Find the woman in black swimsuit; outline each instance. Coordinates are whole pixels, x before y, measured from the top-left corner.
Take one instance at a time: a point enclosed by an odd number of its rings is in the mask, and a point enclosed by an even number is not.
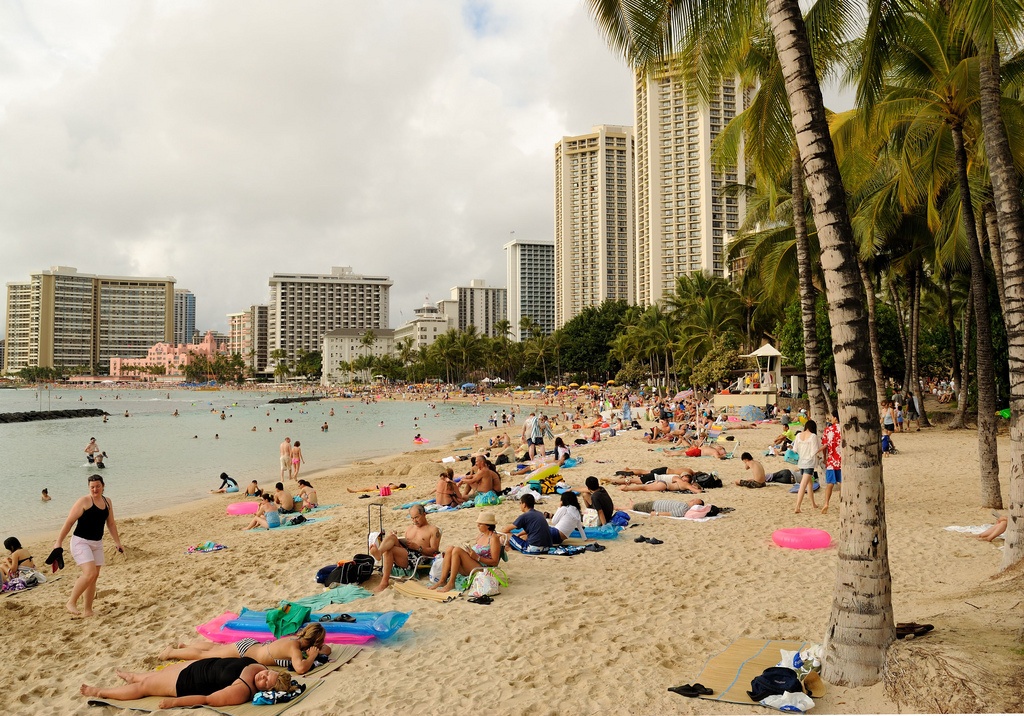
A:
[[[74,531],[70,546],[72,555],[82,570],[82,574],[76,582],[66,608],[73,615],[93,616],[92,608],[100,569],[104,563],[103,540],[104,527],[108,528],[114,540],[118,552],[124,552],[119,536],[114,516],[112,502],[104,496],[104,482],[102,476],[96,474],[88,478],[89,494],[77,500],[71,509],[54,545],[54,550],[60,550],[64,539],[74,526]],[[83,608],[80,613],[76,605],[80,597],[84,597]]]
[[[269,690],[292,691],[294,686],[290,676],[270,669],[247,657],[237,658],[211,658],[173,664],[154,672],[116,672],[127,684],[110,688],[101,688],[82,684],[79,691],[84,695],[111,699],[132,700],[150,696],[168,696],[158,704],[161,709],[188,707],[199,705],[216,706],[238,705],[250,702],[255,693]]]

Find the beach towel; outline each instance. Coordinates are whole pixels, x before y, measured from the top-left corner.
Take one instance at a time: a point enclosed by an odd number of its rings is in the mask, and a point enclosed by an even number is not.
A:
[[[439,592],[429,589],[421,582],[414,580],[400,582],[391,582],[390,587],[399,593],[405,596],[443,603],[448,603],[453,601],[458,598],[459,593],[454,591],[444,592]]]
[[[267,528],[257,527],[250,531],[259,532],[269,532],[267,531],[277,532],[281,530],[294,529],[321,522],[331,519],[331,516],[322,516],[324,517],[308,518],[303,522],[295,525],[289,524],[283,522],[279,527],[275,527],[269,530]],[[295,516],[290,515],[287,519],[291,519]]]
[[[607,540],[616,539],[623,528],[617,525],[609,524],[585,527],[586,539],[593,540]],[[581,536],[578,529],[571,533],[570,538],[580,538]]]
[[[293,604],[306,606],[315,611],[322,611],[324,607],[334,604],[342,604],[372,596],[371,592],[355,584],[346,584],[303,598],[292,600]]]
[[[313,508],[307,508],[302,511],[302,514],[308,515],[309,514],[320,512],[332,509],[340,506],[340,504],[330,504],[326,505],[319,505]]]
[[[394,511],[405,510],[409,509],[416,505],[428,505],[436,502],[436,498],[431,498],[427,499],[423,499],[414,501],[398,506],[392,508]]]
[[[757,704],[746,693],[751,687],[751,681],[767,668],[775,666],[781,659],[781,650],[800,651],[808,642],[785,640],[762,640],[738,637],[727,649],[708,660],[694,683],[699,683],[713,690],[712,694],[699,696],[708,700],[741,704],[747,706]],[[824,682],[817,678],[815,682],[815,698],[824,694],[825,688]]]
[[[208,553],[228,549],[228,547],[224,545],[211,541],[207,541],[202,543],[188,547],[185,552],[186,554],[203,553]]]
[[[659,515],[657,519],[666,519],[687,522],[700,523],[718,519],[725,517],[724,513],[718,515],[694,519],[695,518],[680,517],[676,517],[664,515]],[[633,510],[629,511],[645,517],[650,517],[650,514]]]
[[[14,579],[4,585],[5,588],[2,591],[2,595],[6,597],[27,592],[46,584],[50,584],[61,579],[63,575],[48,576],[45,582],[33,583],[32,585],[19,588],[9,588],[10,584],[16,580]],[[22,580],[21,584],[25,584]]]
[[[586,547],[582,545],[555,545],[543,552],[534,552],[528,551],[528,544],[519,538],[513,536],[509,538],[507,545],[512,549],[522,554],[529,556],[544,556],[548,555],[557,556],[574,556],[586,552]]]
[[[308,683],[304,692],[296,698],[288,702],[268,705],[257,705],[250,703],[233,706],[224,706],[220,707],[206,706],[201,707],[228,716],[277,716],[290,707],[300,702],[324,683],[319,677]],[[147,697],[142,699],[127,701],[90,697],[87,702],[89,706],[111,706],[117,708],[148,712],[154,712],[159,710],[159,703],[166,697]]]
[[[944,530],[949,531],[974,535],[978,535],[991,528],[994,525],[988,524],[987,525],[969,526],[949,526],[944,528]],[[1004,535],[1000,535],[995,539],[1004,539]]]

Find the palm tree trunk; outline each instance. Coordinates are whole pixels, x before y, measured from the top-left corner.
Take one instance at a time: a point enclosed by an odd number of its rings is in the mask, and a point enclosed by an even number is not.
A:
[[[950,347],[950,356],[952,372],[952,379],[959,388],[962,383],[961,369],[956,334],[956,324],[952,296],[952,292],[948,275],[943,279],[944,295],[946,302],[947,330],[949,335]]]
[[[767,0],[767,12],[783,74],[796,137],[821,248],[820,263],[824,273],[841,409],[845,489],[841,498],[838,561],[833,601],[824,643],[825,653],[821,676],[831,684],[857,687],[881,681],[886,649],[895,637],[885,515],[885,498],[880,447],[879,409],[875,400],[864,291],[857,268],[855,242],[846,204],[847,199],[838,167],[798,0]]]
[[[978,389],[978,427],[981,506],[1002,509],[997,448],[996,444],[995,391],[991,327],[991,320],[988,304],[987,277],[978,239],[967,169],[968,164],[962,126],[954,124],[951,128],[953,139],[955,160],[960,190],[964,226],[970,248],[971,271],[974,308],[976,319],[976,377]]]
[[[949,429],[964,429],[966,425],[966,412],[968,401],[968,386],[970,378],[969,366],[971,338],[971,329],[973,318],[973,286],[969,291],[964,308],[962,336],[962,352],[960,381],[957,386],[957,409],[953,419],[949,425]]]
[[[1024,558],[1024,206],[1021,199],[1020,182],[1013,160],[1006,129],[1002,119],[1000,101],[1000,56],[997,45],[991,53],[983,52],[980,58],[980,105],[985,147],[999,228],[1004,290],[1004,319],[1008,342],[1011,420],[1010,427],[1011,460],[1009,516],[1002,563],[1004,569]]]
[[[819,357],[819,350],[816,332],[816,297],[811,275],[811,261],[805,214],[803,166],[798,151],[794,151],[791,176],[792,188],[792,210],[797,260],[807,386],[810,409],[810,417],[822,426],[828,409],[825,399]]]
[[[926,411],[919,372],[920,311],[922,287],[922,271],[919,264],[914,268],[914,289],[912,297],[912,346],[911,379],[913,394],[917,403],[916,407],[919,418],[919,426],[931,427]]]
[[[876,321],[876,300],[874,286],[863,262],[858,258],[857,264],[863,286],[865,291],[869,325],[869,336],[875,387],[875,402],[879,404],[885,395],[885,385],[880,346]]]
[[[905,388],[909,380],[909,361],[910,352],[907,337],[907,329],[904,318],[904,314],[899,293],[890,277],[888,284],[889,292],[897,318],[897,328],[904,360],[905,367],[903,380],[900,384],[900,388]]]
[[[996,213],[993,204],[989,203],[983,206],[984,230],[989,248],[1001,311],[1005,314],[1005,288],[1003,271],[1001,238]]]

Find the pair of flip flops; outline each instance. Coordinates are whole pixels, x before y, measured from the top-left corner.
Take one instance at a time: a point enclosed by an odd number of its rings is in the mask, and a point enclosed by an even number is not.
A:
[[[487,595],[480,595],[482,596],[468,598],[467,601],[472,603],[484,605],[488,605],[492,603],[493,599]]]
[[[322,622],[351,623],[355,623],[356,619],[349,614],[341,613],[343,614],[331,615],[324,614],[318,621]]]
[[[896,625],[897,639],[911,639],[925,635],[933,630],[934,626],[930,624],[918,624],[914,622],[908,623],[899,623]]]
[[[585,551],[595,552],[599,552],[603,551],[607,548],[600,544],[596,543],[592,543],[585,546]]]
[[[648,538],[642,535],[634,539],[634,542],[639,543],[648,543],[654,545],[660,545],[664,542],[654,537]]]
[[[668,691],[676,693],[689,698],[696,698],[703,695],[712,695],[715,691],[699,683],[692,684],[694,685],[686,684],[668,688]]]

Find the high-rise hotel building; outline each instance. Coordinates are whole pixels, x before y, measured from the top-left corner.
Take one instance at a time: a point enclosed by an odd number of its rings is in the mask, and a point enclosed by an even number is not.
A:
[[[539,326],[544,335],[550,335],[555,329],[555,273],[554,246],[553,242],[516,240],[504,245],[506,257],[507,318],[511,325],[512,338],[520,342],[529,338],[528,332],[520,328],[521,318],[528,317]]]
[[[722,187],[744,180],[744,165],[717,169],[711,162],[711,145],[728,121],[744,109],[744,92],[737,77],[724,79],[710,105],[689,93],[682,78],[664,63],[661,68],[645,76],[637,74],[635,85],[636,173],[636,303],[651,305],[673,290],[676,276],[703,271],[715,276],[726,276],[725,248],[738,228],[745,207],[742,195],[725,196]]]
[[[587,134],[563,138],[555,147],[555,281],[554,294],[556,327],[560,327],[587,307],[598,305],[608,299],[635,300],[634,191],[634,135],[631,127],[600,125]]]
[[[227,314],[229,329],[227,345],[230,354],[238,353],[252,373],[259,373],[265,371],[268,360],[268,305],[257,304],[242,312]]]
[[[507,288],[488,287],[484,279],[472,279],[469,286],[460,286],[452,287],[450,293],[451,299],[438,302],[438,309],[451,319],[455,328],[460,331],[466,331],[470,325],[474,326],[478,334],[490,337],[495,337],[494,327],[497,322],[507,318]]]
[[[333,267],[330,274],[275,274],[269,279],[270,295],[268,314],[268,355],[282,349],[285,353],[284,361],[295,362],[301,349],[309,352],[322,350],[324,335],[329,331],[340,328],[364,329],[385,329],[389,327],[389,289],[393,284],[388,277],[355,275],[350,267]]]
[[[196,297],[189,289],[174,289],[174,331],[173,342],[177,345],[191,343],[196,329],[195,321],[196,309]]]
[[[111,357],[144,357],[151,346],[158,342],[170,342],[173,338],[174,302],[174,278],[119,277],[82,274],[72,267],[57,266],[31,275],[29,282],[7,283],[7,346],[3,367],[4,372],[13,372],[25,367],[60,367],[87,366],[95,372],[106,373]]]

